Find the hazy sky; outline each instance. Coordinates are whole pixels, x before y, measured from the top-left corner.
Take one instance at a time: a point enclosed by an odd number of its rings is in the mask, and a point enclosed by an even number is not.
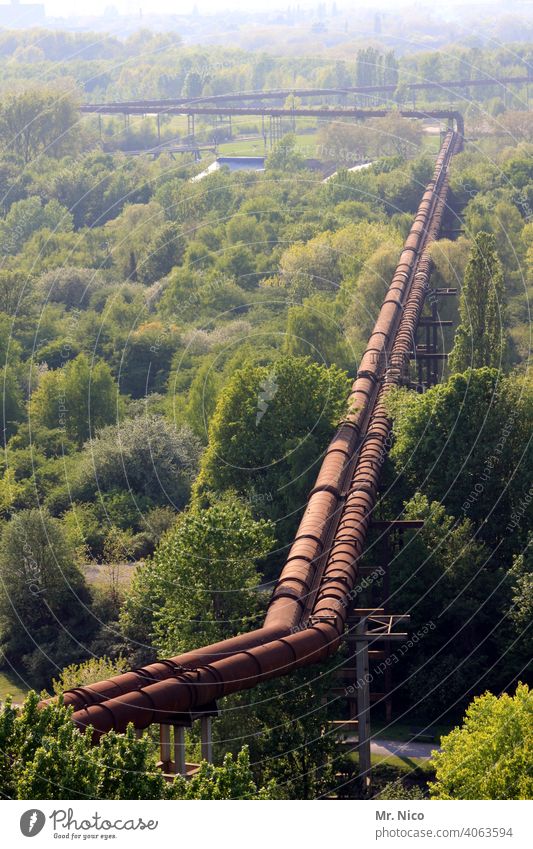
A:
[[[80,0],[75,4],[66,0],[39,0],[45,4],[47,15],[90,15],[101,14],[108,7],[115,7],[121,14],[130,13],[138,15],[140,8],[144,14],[157,13],[177,14],[190,13],[195,5],[195,0]],[[259,0],[196,0],[196,4],[200,12],[208,13],[225,9],[262,10],[272,11],[278,9],[283,10],[290,6],[300,5],[301,8],[316,8],[317,0]],[[414,5],[415,0],[384,0],[376,5],[382,8],[394,6]],[[337,0],[337,5],[340,9],[353,7],[360,4],[346,0]],[[329,12],[333,0],[325,0]],[[373,7],[372,0],[362,4]],[[21,0],[22,3],[31,1]]]

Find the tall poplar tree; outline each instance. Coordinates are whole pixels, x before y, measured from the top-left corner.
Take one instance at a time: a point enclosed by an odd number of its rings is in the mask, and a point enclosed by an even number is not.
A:
[[[456,332],[453,349],[450,358],[450,368],[452,372],[463,372],[468,368],[480,368],[484,366],[501,368],[506,349],[506,333],[504,325],[505,300],[503,270],[495,246],[495,236],[485,232],[479,232],[476,237],[465,272],[459,305],[460,323]]]

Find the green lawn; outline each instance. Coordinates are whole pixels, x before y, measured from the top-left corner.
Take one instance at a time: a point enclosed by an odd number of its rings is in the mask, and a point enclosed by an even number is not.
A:
[[[440,135],[436,134],[424,133],[422,137],[421,152],[429,154],[433,154],[437,155],[440,149],[441,143]]]
[[[267,147],[266,152],[263,137],[258,138],[242,139],[235,139],[230,142],[220,144],[218,148],[219,155],[224,156],[262,156],[270,152],[270,147],[267,140]],[[303,132],[295,133],[296,145],[297,149],[306,158],[314,158],[316,155],[316,133]]]
[[[373,754],[371,756],[372,767],[377,769],[378,773],[390,771],[397,773],[401,775],[402,773],[415,774],[420,777],[433,775],[434,770],[430,765],[430,760],[424,759],[389,755]],[[348,754],[349,759],[357,766],[359,757],[355,751]]]
[[[414,770],[429,775],[433,773],[433,769],[429,765],[429,759],[414,758],[403,756],[389,755],[371,754],[372,766],[378,766],[389,767],[397,769],[401,772],[411,772]]]
[[[265,155],[265,146],[262,138],[250,139],[240,139],[236,139],[219,145],[218,150],[219,155],[224,156],[261,156]],[[267,147],[266,153],[268,154],[269,150]]]
[[[23,681],[17,676],[11,673],[0,672],[0,702],[4,700],[7,695],[11,695],[15,703],[21,703],[25,698],[28,691]]]

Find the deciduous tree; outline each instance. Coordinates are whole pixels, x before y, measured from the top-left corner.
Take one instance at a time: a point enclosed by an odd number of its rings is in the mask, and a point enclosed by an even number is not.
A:
[[[206,509],[191,507],[179,516],[175,525],[162,539],[156,550],[152,561],[138,567],[121,616],[126,635],[151,641],[163,654],[174,655],[202,644],[214,642],[237,633],[251,623],[260,608],[258,590],[260,579],[256,563],[265,559],[273,544],[272,526],[269,522],[253,520],[250,508],[230,494]]]
[[[436,781],[429,786],[432,799],[456,799],[467,800],[531,799],[533,792],[533,694],[525,684],[519,684],[513,697],[506,693],[498,697],[489,692],[475,699],[467,710],[463,725],[441,739],[441,751],[433,754],[432,763],[436,771]]]

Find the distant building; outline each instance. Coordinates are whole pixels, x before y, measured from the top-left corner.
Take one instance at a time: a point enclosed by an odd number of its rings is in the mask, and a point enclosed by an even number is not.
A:
[[[12,0],[9,5],[4,4],[0,5],[0,27],[7,28],[22,28],[34,26],[44,23],[46,17],[44,4],[38,3],[28,3],[23,4],[18,0]]]

